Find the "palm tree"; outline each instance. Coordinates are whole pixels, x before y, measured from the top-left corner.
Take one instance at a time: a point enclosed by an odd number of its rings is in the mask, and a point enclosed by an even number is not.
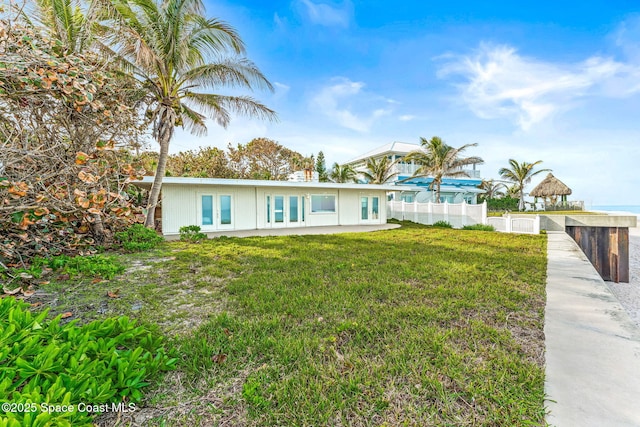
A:
[[[524,186],[529,183],[534,176],[542,172],[551,171],[550,169],[541,169],[537,171],[533,171],[534,167],[543,162],[539,160],[533,163],[524,162],[520,163],[513,159],[509,159],[510,168],[502,168],[498,171],[501,177],[514,183],[514,187],[516,187],[519,199],[519,204],[518,208],[520,212],[524,210]]]
[[[230,122],[230,112],[272,120],[276,119],[276,113],[249,96],[232,96],[216,94],[209,92],[224,87],[251,89],[262,88],[273,90],[272,85],[252,62],[240,56],[245,53],[244,44],[235,30],[223,21],[205,18],[202,0],[111,0],[103,3],[105,7],[103,12],[111,18],[103,22],[104,28],[111,28],[105,39],[105,47],[112,49],[115,58],[143,84],[150,98],[149,116],[153,124],[153,135],[160,146],[158,163],[147,206],[148,210],[145,226],[153,227],[155,208],[158,202],[163,177],[165,173],[169,148],[176,126],[182,126],[195,135],[204,135],[206,131],[206,118],[212,119],[225,128]]]
[[[431,189],[436,191],[435,201],[439,204],[441,186],[443,177],[469,177],[468,173],[462,169],[465,166],[476,164],[480,164],[484,162],[482,158],[476,156],[466,157],[461,157],[461,155],[467,148],[477,146],[477,144],[466,144],[459,148],[454,148],[445,143],[441,138],[434,136],[430,140],[420,137],[421,149],[409,153],[404,159],[406,161],[413,161],[420,166],[409,179],[419,177],[432,177],[433,180],[430,185]]]
[[[481,184],[477,187],[485,191],[483,195],[484,199],[488,199],[497,198],[505,195],[505,193],[500,189],[506,186],[502,183],[497,183],[492,179],[488,180],[482,180]]]
[[[333,164],[329,177],[332,181],[338,183],[357,182],[357,174],[352,166],[348,165],[340,166],[337,162]]]
[[[86,17],[79,0],[37,0],[33,3],[29,2],[28,7],[21,11],[21,18],[25,21],[27,25],[34,27],[38,26],[46,30],[49,36],[59,42],[64,53],[81,53],[88,48],[91,37],[91,20]]]
[[[393,169],[395,162],[390,161],[388,157],[382,157],[378,159],[371,158],[367,159],[366,170],[362,172],[363,175],[369,184],[384,184],[393,178],[395,174]]]

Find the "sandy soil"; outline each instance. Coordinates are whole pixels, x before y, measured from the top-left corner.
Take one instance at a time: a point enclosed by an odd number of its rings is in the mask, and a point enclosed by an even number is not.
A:
[[[630,272],[630,283],[622,283],[606,282],[606,283],[619,300],[622,305],[628,313],[632,320],[640,327],[640,228],[629,228]]]

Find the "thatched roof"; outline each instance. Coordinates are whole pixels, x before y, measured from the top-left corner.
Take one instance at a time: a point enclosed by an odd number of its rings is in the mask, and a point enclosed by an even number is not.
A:
[[[559,180],[550,172],[545,179],[532,190],[529,194],[534,197],[546,197],[568,195],[572,195],[572,190]]]

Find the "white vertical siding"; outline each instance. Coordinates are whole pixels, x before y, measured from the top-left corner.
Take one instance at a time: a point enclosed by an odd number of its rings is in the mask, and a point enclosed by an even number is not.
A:
[[[273,195],[283,195],[288,202],[288,196],[305,196],[305,223],[291,224],[293,226],[319,226],[352,225],[360,224],[360,196],[379,196],[379,219],[366,221],[368,224],[383,223],[387,222],[386,201],[386,192],[382,190],[361,191],[366,189],[333,189],[286,187],[265,187],[200,185],[164,184],[162,191],[162,223],[163,235],[178,234],[180,226],[199,225],[200,195],[210,194],[215,196],[214,206],[218,203],[219,195],[232,194],[232,226],[226,229],[243,230],[269,228],[272,224],[266,223],[266,195],[270,195],[273,209]],[[311,213],[311,195],[325,195],[323,194],[336,196],[336,213]],[[206,231],[217,231],[212,229]]]
[[[341,189],[339,192],[339,203],[340,225],[354,225],[359,223],[359,190]]]
[[[234,229],[243,230],[256,229],[257,227],[256,219],[257,211],[255,191],[255,187],[229,187],[228,190],[233,192],[234,196],[234,212],[235,224]],[[225,186],[219,189],[220,195],[226,190]]]
[[[197,208],[195,188],[193,186],[175,185],[164,184],[162,187],[162,228],[163,234],[178,234],[181,226],[197,224]]]

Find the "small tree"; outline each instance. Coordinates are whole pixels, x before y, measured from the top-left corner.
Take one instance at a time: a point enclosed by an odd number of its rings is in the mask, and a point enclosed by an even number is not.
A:
[[[531,179],[538,174],[543,172],[550,171],[550,169],[541,169],[537,171],[534,171],[535,166],[543,162],[539,160],[533,163],[524,162],[520,163],[513,159],[509,159],[510,168],[501,168],[498,173],[505,179],[513,182],[518,193],[519,201],[518,210],[523,212],[525,207],[524,202],[524,189],[526,184],[530,183]]]
[[[225,128],[231,120],[231,112],[247,116],[273,120],[276,116],[275,112],[248,96],[224,95],[212,92],[225,87],[241,88],[251,90],[262,88],[273,90],[272,85],[253,62],[240,56],[245,53],[244,45],[236,30],[221,20],[206,18],[204,14],[204,4],[199,0],[112,0],[104,5],[103,16],[109,18],[100,23],[110,32],[103,40],[105,48],[112,50],[115,61],[141,81],[150,99],[151,106],[147,111],[153,123],[153,135],[159,145],[158,164],[149,196],[146,226],[153,227],[155,207],[158,203],[171,141],[176,127],[184,127],[193,134],[202,135],[206,133],[206,118],[212,119]]]
[[[326,167],[326,163],[324,154],[321,150],[318,154],[315,165],[315,170],[318,174],[319,180],[321,182],[328,182],[329,180],[328,172]]]
[[[481,184],[477,187],[485,192],[480,196],[479,196],[481,200],[485,200],[503,197],[505,194],[503,190],[505,188],[505,184],[493,182],[495,181],[491,179],[489,180],[482,180]]]
[[[436,203],[440,202],[440,192],[442,180],[444,176],[455,177],[469,177],[468,173],[462,169],[465,166],[483,163],[483,159],[477,156],[463,157],[462,154],[467,148],[477,146],[477,144],[467,144],[458,148],[454,148],[445,143],[441,138],[435,136],[428,140],[421,138],[421,150],[414,151],[408,154],[405,158],[406,161],[413,161],[420,165],[412,177],[432,177],[431,189],[436,189]]]
[[[357,182],[357,174],[355,170],[349,165],[340,166],[336,161],[333,166],[329,176],[333,182],[340,183]]]
[[[394,171],[395,162],[390,161],[388,157],[385,156],[378,159],[372,158],[367,159],[366,170],[362,174],[369,184],[384,184],[391,180],[396,174]]]

